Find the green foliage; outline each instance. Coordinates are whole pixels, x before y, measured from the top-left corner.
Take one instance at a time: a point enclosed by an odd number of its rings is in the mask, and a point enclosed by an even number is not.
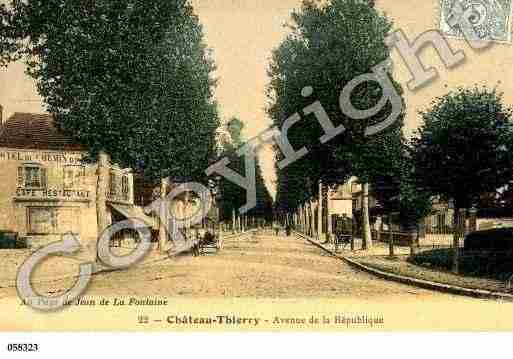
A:
[[[457,208],[464,208],[474,205],[482,194],[495,191],[513,179],[513,126],[511,120],[511,111],[502,104],[502,96],[494,90],[478,87],[469,89],[459,89],[434,100],[430,109],[421,113],[425,123],[420,129],[417,137],[413,140],[415,168],[415,174],[420,188],[453,200]]]
[[[393,213],[397,214],[399,223],[405,228],[412,228],[418,225],[420,221],[431,213],[432,209],[431,192],[417,189],[415,174],[415,164],[410,154],[411,148],[409,148],[403,136],[400,142],[395,148],[389,148],[388,155],[390,156],[388,164],[387,170],[373,176],[372,181],[373,196],[378,200],[384,211],[389,214]]]
[[[490,253],[482,252],[473,252],[463,252],[459,262],[459,274],[465,276],[490,278],[502,281],[508,281],[513,274],[511,263],[513,259],[511,252],[495,253],[491,256]],[[453,253],[452,249],[440,249],[431,251],[424,251],[408,259],[414,264],[436,270],[451,271],[453,263]]]
[[[243,144],[242,132],[244,125],[238,118],[234,117],[228,121],[227,126],[229,137],[222,140],[222,157],[227,157],[230,161],[230,168],[240,174],[245,175],[245,164],[244,157],[238,156],[237,151]],[[246,204],[246,190],[231,182],[223,178],[221,182],[222,203],[221,207],[221,220],[226,221],[231,221],[234,209],[237,215],[239,215],[239,209]],[[246,215],[270,220],[272,217],[273,200],[265,184],[257,157],[255,170],[256,180],[256,189],[257,203],[256,207],[249,211]]]
[[[170,176],[172,180],[198,180],[214,155],[216,130],[218,126],[217,108],[213,98],[214,81],[211,75],[215,66],[203,40],[202,27],[187,0],[156,0],[152,1],[134,0],[101,0],[89,1],[67,0],[12,0],[9,7],[1,7],[2,23],[0,41],[0,52],[4,63],[20,58],[26,59],[28,72],[37,82],[39,92],[46,103],[49,112],[55,114],[60,128],[88,147],[93,158],[102,150],[110,154],[113,161],[123,166],[131,167],[152,179]]]
[[[513,228],[497,228],[488,230],[474,232],[465,237],[465,250],[476,251],[494,251],[513,252]]]
[[[355,120],[344,116],[341,111],[339,101],[341,90],[352,80],[359,75],[371,72],[373,67],[389,58],[389,50],[384,40],[392,27],[391,22],[373,7],[373,3],[354,0],[331,0],[324,3],[304,0],[300,11],[292,14],[291,33],[274,52],[268,73],[271,79],[268,89],[269,106],[268,113],[280,129],[285,120],[295,113],[301,114],[305,107],[319,100],[335,125],[343,124],[347,131],[326,144],[321,144],[319,138],[324,134],[318,121],[311,115],[292,127],[287,136],[296,150],[306,145],[310,153],[302,159],[282,170],[278,169],[278,205],[284,210],[292,209],[305,200],[317,194],[316,187],[319,180],[329,185],[341,184],[352,176],[357,176],[361,181],[368,182],[375,176],[390,172],[390,150],[400,142],[403,115],[395,124],[379,134],[370,138],[363,135],[366,128],[387,118],[391,111],[390,104],[373,117],[362,120]],[[367,82],[355,89],[352,99],[354,106],[361,109],[372,108],[381,98],[381,89],[377,83]],[[302,97],[301,90],[307,86],[313,87],[315,93],[309,98]],[[397,90],[401,92],[399,85],[395,83]],[[277,162],[283,157],[278,154]]]

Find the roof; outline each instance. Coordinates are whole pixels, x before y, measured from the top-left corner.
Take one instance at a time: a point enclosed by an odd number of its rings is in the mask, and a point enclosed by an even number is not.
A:
[[[83,151],[84,147],[79,144],[70,137],[63,134],[56,128],[53,116],[46,114],[18,113],[17,112],[7,119],[0,127],[0,147],[23,149],[58,150],[73,151]]]

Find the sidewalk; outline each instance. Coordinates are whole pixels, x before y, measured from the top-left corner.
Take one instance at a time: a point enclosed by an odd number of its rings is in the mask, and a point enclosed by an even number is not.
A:
[[[355,251],[351,252],[348,246],[334,254],[332,245],[325,245],[314,239],[298,234],[302,237],[333,255],[360,269],[387,280],[395,281],[425,288],[462,295],[484,298],[513,300],[513,291],[511,284],[492,279],[457,275],[447,271],[438,270],[412,264],[408,260],[410,253],[410,247],[395,247],[395,257],[390,259],[388,244],[374,241],[372,250],[366,251],[361,251],[361,239],[356,240]]]

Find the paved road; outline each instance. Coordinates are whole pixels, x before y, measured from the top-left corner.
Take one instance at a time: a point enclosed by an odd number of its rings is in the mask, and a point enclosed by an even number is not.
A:
[[[159,295],[168,297],[227,298],[247,297],[256,298],[336,298],[375,299],[389,297],[396,299],[403,297],[448,297],[448,295],[381,280],[363,272],[354,269],[343,262],[327,255],[322,250],[296,238],[263,235],[250,238],[226,240],[224,249],[220,252],[199,257],[183,256],[151,266],[134,268],[126,271],[102,274],[94,277],[86,295]],[[39,292],[56,294],[60,293],[72,282],[63,280],[38,285]],[[13,289],[1,289],[0,297],[9,297],[16,294]]]
[[[341,314],[352,313],[384,317],[387,330],[435,329],[440,330],[482,330],[513,329],[513,321],[508,313],[512,312],[513,304],[454,296],[382,280],[352,268],[341,261],[326,255],[322,250],[296,238],[278,237],[265,235],[252,238],[226,240],[225,249],[219,253],[198,257],[187,255],[148,266],[118,272],[104,273],[94,277],[89,288],[83,295],[88,299],[111,299],[110,305],[97,305],[81,304],[51,315],[34,312],[31,308],[21,305],[14,288],[0,288],[0,309],[4,329],[45,330],[164,330],[190,328],[186,326],[171,326],[165,319],[170,315],[187,315],[204,316],[222,314],[242,316],[255,316],[269,320],[271,324],[251,329],[294,329],[291,325],[273,325],[275,318],[303,318],[312,315],[333,317]],[[119,297],[145,299],[154,297],[169,300],[165,306],[116,305],[114,301]],[[35,286],[40,293],[59,294],[73,285],[72,280],[60,280]],[[142,314],[161,321],[148,325],[138,324],[138,318]],[[57,257],[49,260],[45,265],[56,265]],[[329,328],[323,325],[314,325],[312,329]],[[332,323],[334,329],[341,329],[338,324]],[[241,326],[230,329],[242,330]],[[208,327],[189,327],[199,329]]]

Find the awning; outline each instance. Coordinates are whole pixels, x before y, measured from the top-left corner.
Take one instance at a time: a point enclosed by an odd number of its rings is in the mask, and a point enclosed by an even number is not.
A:
[[[110,203],[109,205],[117,212],[123,216],[128,219],[137,219],[144,222],[148,226],[151,228],[157,228],[155,218],[151,217],[144,213],[142,207],[132,205],[128,205],[116,204]]]

